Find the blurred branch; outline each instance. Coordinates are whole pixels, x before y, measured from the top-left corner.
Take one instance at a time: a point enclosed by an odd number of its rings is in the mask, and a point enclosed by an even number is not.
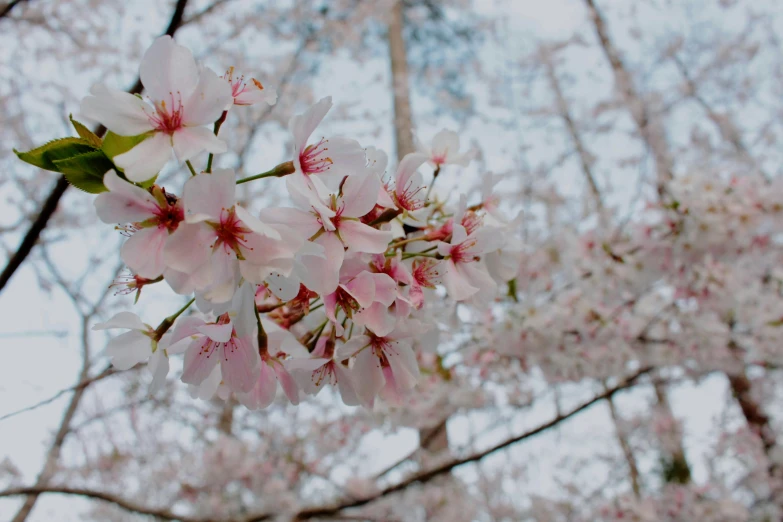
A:
[[[0,421],[8,419],[23,413],[29,412],[53,402],[69,392],[76,391],[83,389],[98,381],[115,374],[119,372],[110,365],[97,375],[85,379],[73,386],[59,391],[50,397],[39,402],[21,409],[0,416]]]
[[[535,428],[517,436],[505,440],[487,449],[462,458],[455,458],[430,470],[418,473],[394,485],[387,487],[371,497],[351,501],[325,508],[314,508],[301,511],[295,516],[293,520],[302,520],[333,515],[344,509],[362,506],[386,496],[406,489],[415,483],[425,483],[462,465],[478,461],[495,452],[544,432],[577,415],[599,402],[609,398],[620,391],[634,386],[640,377],[650,372],[652,368],[644,368],[613,387],[572,409]],[[274,518],[273,514],[267,514],[247,519],[243,522],[257,522]]]
[[[18,5],[26,2],[30,0],[12,0],[3,6],[0,10],[0,20],[8,15],[9,15],[12,10]]]
[[[32,487],[25,487],[13,488],[0,492],[0,497],[6,497],[24,495],[30,495],[30,498],[36,498],[38,495],[46,493],[56,493],[91,498],[108,502],[130,512],[152,516],[165,520],[178,520],[182,522],[206,522],[206,520],[179,516],[164,508],[157,509],[140,506],[124,498],[108,493],[81,488],[74,488],[59,486],[34,486]]]
[[[552,57],[552,51],[546,47],[541,50],[541,56],[549,83],[553,91],[559,116],[565,125],[569,135],[575,146],[580,162],[581,167],[587,181],[598,212],[602,214],[604,207],[602,197],[596,181],[592,168],[592,159],[591,154],[587,151],[570,111],[569,106],[561,87],[559,79],[558,79]]]
[[[584,0],[597,37],[600,45],[611,66],[616,87],[620,93],[627,108],[630,113],[643,140],[655,159],[656,172],[657,176],[656,183],[659,195],[664,195],[666,183],[673,179],[673,165],[669,154],[665,131],[658,122],[654,121],[646,101],[639,94],[634,86],[632,77],[610,37],[606,22],[596,6],[593,0]]]
[[[608,399],[620,391],[633,387],[642,376],[650,372],[650,367],[639,371],[611,388],[607,388],[604,392],[543,424],[522,434],[505,440],[486,449],[462,458],[454,458],[443,464],[427,471],[418,473],[369,497],[347,501],[333,506],[305,509],[292,516],[291,520],[304,520],[339,515],[341,510],[362,506],[394,493],[402,491],[417,483],[425,483],[462,465],[479,461],[489,455],[507,447],[540,434],[579,414],[599,402]],[[114,494],[87,489],[44,485],[40,486],[13,488],[0,492],[0,498],[21,495],[38,495],[48,493],[57,493],[91,498],[108,502],[130,512],[158,517],[163,520],[178,520],[182,522],[220,522],[214,519],[203,519],[177,515],[166,509],[149,508],[136,504]],[[260,522],[276,518],[278,514],[265,513],[238,519],[233,519],[225,522]]]

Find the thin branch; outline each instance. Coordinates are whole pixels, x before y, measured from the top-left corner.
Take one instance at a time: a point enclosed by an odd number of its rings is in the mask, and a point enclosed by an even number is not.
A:
[[[639,371],[613,387],[572,409],[533,429],[463,458],[455,458],[435,468],[416,474],[369,497],[349,500],[330,506],[305,509],[292,516],[291,520],[304,520],[316,518],[331,517],[339,514],[342,510],[362,506],[394,493],[402,491],[417,483],[425,483],[462,465],[479,461],[489,455],[514,444],[533,437],[546,431],[590,408],[595,404],[611,397],[620,391],[634,386],[640,378],[650,372],[651,367]],[[0,498],[12,496],[26,495],[37,496],[41,494],[54,493],[86,497],[108,502],[130,512],[158,517],[163,520],[178,520],[182,522],[218,522],[213,519],[203,519],[177,515],[166,509],[144,507],[113,494],[88,489],[41,485],[41,486],[13,488],[0,492]],[[273,519],[278,515],[273,513],[264,513],[226,522],[260,522]]]
[[[580,163],[598,212],[602,212],[604,207],[601,194],[596,181],[592,168],[592,158],[585,146],[570,112],[569,106],[561,87],[551,55],[551,50],[544,48],[541,53],[548,80],[554,94],[558,112],[560,117],[565,125],[571,139],[576,149]]]
[[[416,474],[394,485],[387,487],[371,497],[355,500],[351,500],[330,507],[314,508],[301,511],[295,516],[293,520],[302,520],[333,515],[344,509],[362,506],[386,496],[406,489],[416,483],[425,483],[462,465],[478,461],[491,454],[516,443],[531,438],[544,432],[570,418],[588,409],[595,404],[608,398],[620,391],[634,386],[640,377],[650,372],[652,368],[645,368],[611,388],[574,408],[533,429],[514,437],[505,440],[484,450],[462,458],[455,458],[430,470]],[[243,522],[257,522],[270,519],[275,515],[266,514],[256,517],[252,517]]]
[[[0,422],[26,412],[32,411],[55,401],[64,395],[71,392],[86,388],[92,384],[105,378],[118,373],[119,372],[109,365],[103,371],[96,375],[83,380],[71,387],[60,390],[53,395],[32,405],[8,413],[0,416]]]
[[[56,493],[68,495],[85,497],[104,501],[115,505],[129,512],[151,516],[166,520],[178,520],[182,522],[207,522],[206,519],[197,519],[176,515],[167,509],[163,508],[158,509],[141,506],[114,494],[81,488],[74,488],[59,486],[34,486],[32,487],[22,487],[10,489],[0,492],[0,497],[5,497],[25,495],[29,495],[29,498],[35,498],[41,494]]]
[[[18,5],[30,0],[12,0],[0,9],[0,19],[1,19],[9,15],[12,10]]]
[[[654,121],[647,103],[639,94],[634,86],[632,77],[622,59],[619,52],[612,41],[605,20],[596,6],[594,0],[584,0],[597,37],[600,45],[611,66],[616,87],[621,95],[643,140],[654,157],[657,176],[656,183],[659,194],[663,195],[666,189],[665,184],[673,179],[673,163],[669,153],[665,131],[658,121]]]

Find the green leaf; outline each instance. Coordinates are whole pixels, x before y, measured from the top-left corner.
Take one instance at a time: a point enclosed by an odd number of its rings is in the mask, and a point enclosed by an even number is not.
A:
[[[69,137],[51,141],[41,146],[26,152],[20,152],[14,149],[14,151],[21,160],[43,169],[55,172],[60,172],[54,162],[96,150],[96,148],[90,145],[87,141],[82,138]]]
[[[147,133],[135,136],[120,136],[110,131],[105,134],[101,148],[108,158],[112,160],[118,155],[122,154],[128,151],[145,139],[151,135]],[[117,168],[118,171],[122,172],[122,170]]]
[[[149,179],[142,182],[136,183],[134,183],[142,188],[147,189],[148,189],[154,185],[157,179],[158,175],[153,176],[155,177]]]
[[[69,118],[73,126],[80,137],[96,148],[101,148],[102,144],[102,141],[103,140],[81,123],[73,119],[72,115],[69,115]]]
[[[78,188],[86,192],[96,194],[107,190],[103,183],[103,178],[106,172],[113,169],[114,166],[101,150],[95,150],[94,151],[69,158],[55,161],[56,166],[63,174],[69,183]]]

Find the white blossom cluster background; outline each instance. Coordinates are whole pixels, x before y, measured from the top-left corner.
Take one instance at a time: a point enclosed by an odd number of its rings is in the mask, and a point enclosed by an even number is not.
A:
[[[770,522],[783,520],[783,83],[783,7],[773,0],[139,0],[6,0],[0,4],[0,504],[1,520],[242,522],[271,521],[470,522]]]

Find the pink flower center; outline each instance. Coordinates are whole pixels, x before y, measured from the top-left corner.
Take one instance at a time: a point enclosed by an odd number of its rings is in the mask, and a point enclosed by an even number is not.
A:
[[[382,367],[389,367],[388,359],[388,355],[399,355],[391,340],[386,337],[381,337],[371,334],[370,337],[370,346],[373,351],[373,353],[379,360]]]
[[[308,175],[322,173],[329,170],[333,163],[332,159],[328,156],[328,140],[322,138],[316,145],[308,145],[300,154],[300,164],[303,172]]]
[[[348,317],[352,317],[352,313],[359,310],[361,307],[357,300],[346,290],[341,286],[339,286],[335,292],[336,306],[339,306]]]
[[[395,193],[395,198],[399,206],[410,212],[424,207],[425,201],[422,192],[425,186],[414,186],[410,180],[407,184]]]
[[[476,245],[476,239],[467,239],[464,241],[451,247],[449,254],[452,260],[455,264],[462,263],[467,263],[477,261],[479,258],[469,251]]]
[[[239,259],[243,259],[240,248],[247,248],[245,236],[251,232],[236,215],[235,206],[230,209],[224,209],[221,211],[220,222],[216,224],[210,223],[215,230],[216,240],[213,249],[222,247],[226,252],[233,251]]]
[[[165,207],[157,207],[154,213],[156,217],[154,218],[157,226],[165,228],[172,234],[178,227],[179,223],[184,220],[184,210],[182,206],[175,202],[175,203],[166,205]]]
[[[446,152],[439,154],[434,154],[431,160],[435,165],[439,166],[443,165],[446,161]]]
[[[481,216],[472,211],[468,211],[470,212],[465,213],[461,221],[461,225],[465,228],[467,233],[470,234],[476,230],[481,225],[483,220]]]
[[[183,127],[184,110],[181,93],[177,92],[176,95],[170,92],[170,100],[168,104],[165,100],[155,103],[155,108],[156,112],[153,114],[147,114],[149,120],[152,125],[157,131],[171,134]]]
[[[433,259],[425,259],[414,263],[412,274],[414,279],[418,285],[430,288],[435,288],[435,280],[440,277],[440,273],[438,269],[438,262]]]
[[[315,386],[320,387],[321,383],[325,382],[333,386],[337,384],[337,376],[333,361],[330,361],[312,372],[311,379]]]

